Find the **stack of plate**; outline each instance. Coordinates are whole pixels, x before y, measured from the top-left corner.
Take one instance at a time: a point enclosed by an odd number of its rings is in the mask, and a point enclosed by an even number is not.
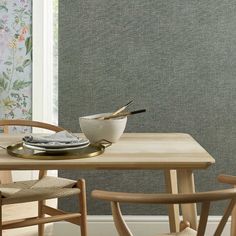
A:
[[[29,149],[38,150],[38,151],[55,152],[62,152],[80,149],[87,147],[89,144],[89,140],[77,137],[75,139],[75,136],[70,140],[67,133],[60,133],[62,134],[57,134],[57,136],[45,136],[41,138],[39,137],[34,138],[33,136],[23,138],[23,146]],[[66,136],[66,137],[63,136],[67,135]]]

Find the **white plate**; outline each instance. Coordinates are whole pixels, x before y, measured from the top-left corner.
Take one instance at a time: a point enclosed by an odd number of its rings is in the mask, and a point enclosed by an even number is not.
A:
[[[55,148],[48,148],[35,146],[24,143],[23,142],[23,146],[30,149],[39,151],[52,152],[58,153],[59,152],[64,152],[74,150],[81,149],[86,147],[89,146],[89,143],[82,145],[74,147],[70,147],[64,148],[65,147]]]
[[[53,142],[43,143],[38,143],[26,142],[22,142],[27,145],[36,147],[49,148],[53,149],[54,148],[58,148],[56,149],[60,148],[75,147],[87,145],[89,144],[89,140],[85,139],[79,139],[78,142],[70,143]]]

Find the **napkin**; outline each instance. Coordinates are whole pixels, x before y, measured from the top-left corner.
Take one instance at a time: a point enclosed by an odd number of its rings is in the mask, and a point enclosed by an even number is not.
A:
[[[55,133],[55,134],[43,136],[25,136],[22,140],[28,143],[49,143],[53,142],[58,143],[64,143],[62,144],[69,143],[79,143],[79,141],[80,139],[67,131],[62,131]]]

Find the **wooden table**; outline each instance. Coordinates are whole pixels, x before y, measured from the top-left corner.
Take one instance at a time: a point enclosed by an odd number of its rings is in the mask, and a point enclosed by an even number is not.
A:
[[[193,170],[198,169],[204,169],[216,162],[209,153],[188,134],[178,133],[128,133],[123,135],[119,141],[108,148],[102,155],[91,158],[66,160],[49,160],[45,161],[39,160],[23,159],[9,156],[5,150],[0,150],[0,170],[13,170],[66,169],[87,169],[126,170],[145,169],[154,170],[164,170],[166,186],[166,191],[172,193],[190,193],[195,192]],[[183,218],[188,220],[193,228],[197,227],[196,205],[192,204],[182,206]],[[179,230],[179,208],[177,205],[169,206],[170,231],[174,232]],[[20,136],[1,135],[0,138],[0,144],[6,146],[21,140]]]

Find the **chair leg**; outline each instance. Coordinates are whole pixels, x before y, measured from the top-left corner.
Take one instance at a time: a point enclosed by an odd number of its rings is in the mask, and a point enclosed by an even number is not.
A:
[[[44,203],[45,205],[45,201],[38,201],[38,217],[44,217],[43,208]],[[44,236],[44,224],[38,224],[38,236]]]
[[[0,194],[0,236],[2,236],[3,235],[2,230],[2,200],[1,191]]]
[[[83,179],[81,179],[77,181],[77,187],[80,188],[79,199],[80,208],[81,218],[80,224],[81,236],[86,236],[88,235],[87,222],[87,210],[86,195],[86,191],[85,180]]]

